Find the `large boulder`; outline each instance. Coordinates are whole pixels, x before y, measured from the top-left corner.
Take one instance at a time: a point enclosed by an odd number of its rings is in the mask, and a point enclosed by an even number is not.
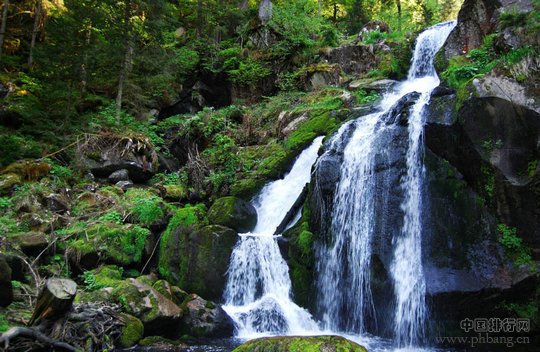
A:
[[[323,352],[336,352],[340,351],[355,352],[367,352],[366,348],[356,343],[339,336],[330,336],[312,336],[308,337],[290,336],[267,337],[251,340],[236,348],[233,352],[259,352],[266,351],[279,352],[300,351]]]
[[[355,45],[351,44],[338,47],[331,50],[325,55],[329,63],[334,64],[338,64],[345,73],[349,75],[360,76],[358,75],[366,74],[371,70],[376,68],[380,61],[380,59],[375,54],[372,46]]]
[[[213,224],[229,227],[241,233],[253,230],[257,222],[257,213],[255,208],[248,202],[242,199],[232,196],[217,199],[208,211],[208,220]]]
[[[451,57],[466,54],[469,50],[477,48],[481,45],[485,36],[493,31],[496,24],[493,18],[501,4],[499,0],[465,0],[458,14],[458,23],[447,39],[442,49],[444,57],[447,61]]]
[[[119,283],[112,291],[112,296],[115,301],[120,304],[125,312],[136,317],[142,321],[146,335],[153,335],[174,336],[178,331],[179,326],[183,313],[181,308],[173,302],[150,286],[135,279],[128,279]]]
[[[12,271],[6,260],[4,255],[0,253],[0,307],[5,307],[10,305],[13,300],[13,289],[11,281],[12,279],[11,275]]]
[[[104,133],[99,135],[88,137],[86,141],[78,148],[78,157],[94,176],[100,178],[107,178],[112,174],[120,170],[127,170],[129,175],[129,179],[135,182],[143,182],[149,180],[158,170],[158,156],[151,142],[147,137],[134,135],[124,136],[108,133]]]
[[[234,329],[234,322],[221,307],[192,293],[186,300],[182,307],[185,313],[182,320],[183,324],[182,328],[184,333],[196,337],[229,337],[233,335]]]
[[[226,273],[232,251],[237,241],[237,234],[234,230],[220,225],[210,225],[193,229],[180,226],[173,230],[171,235],[166,237],[162,245],[160,253],[161,270],[171,282],[189,292],[193,292],[207,298],[217,300],[221,298],[226,281]]]

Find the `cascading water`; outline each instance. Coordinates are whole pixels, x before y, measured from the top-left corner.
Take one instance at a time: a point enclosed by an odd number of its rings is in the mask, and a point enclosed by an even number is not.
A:
[[[431,92],[440,84],[433,65],[434,57],[455,25],[455,22],[446,22],[427,29],[418,37],[412,63],[407,80],[383,97],[379,112],[355,120],[355,129],[343,152],[340,180],[335,191],[330,224],[331,240],[321,244],[317,252],[319,277],[317,283],[319,291],[318,308],[326,329],[351,333],[366,333],[366,322],[374,320],[375,314],[371,286],[371,266],[376,217],[381,210],[375,207],[381,195],[375,175],[375,154],[385,149],[389,134],[394,133],[397,118],[394,114],[397,106],[413,92],[420,95],[409,110],[408,125],[408,145],[406,151],[406,171],[402,183],[403,200],[401,206],[403,216],[401,229],[394,235],[394,250],[389,271],[393,280],[395,300],[394,325],[396,342],[400,346],[410,346],[420,344],[426,316],[425,294],[426,290],[421,258],[422,218],[422,188],[424,169],[422,162],[423,146],[424,108],[429,102]]]
[[[274,233],[311,178],[311,169],[316,160],[323,137],[317,137],[309,147],[300,154],[290,172],[282,179],[268,184],[253,201],[258,214],[258,222],[252,233],[241,234],[239,242],[233,251],[228,271],[228,280],[224,295],[226,305],[223,307],[236,323],[239,337],[251,337],[259,335],[280,334],[311,334],[319,329],[317,324],[306,310],[296,305],[292,300],[291,287],[287,264],[280,253],[277,238]]]

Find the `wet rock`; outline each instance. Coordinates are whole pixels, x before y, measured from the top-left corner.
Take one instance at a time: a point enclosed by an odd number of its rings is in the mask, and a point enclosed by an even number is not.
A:
[[[287,136],[293,132],[304,122],[308,120],[309,120],[309,115],[305,113],[297,117],[285,126],[281,131],[281,135],[283,136]]]
[[[181,306],[185,300],[189,295],[188,293],[176,286],[171,285],[170,283],[165,280],[156,280],[152,285],[153,288],[176,304]]]
[[[120,169],[120,170],[115,171],[108,176],[108,178],[109,182],[115,184],[121,181],[128,181],[129,179],[129,174],[128,170],[124,169]]]
[[[12,280],[11,269],[7,262],[6,262],[4,254],[0,254],[0,307],[6,307],[12,303],[13,299],[13,289],[11,281]]]
[[[221,307],[194,294],[189,297],[187,301],[183,306],[185,313],[182,320],[183,326],[183,332],[195,337],[229,337],[233,335],[234,329],[234,322]]]
[[[356,343],[339,336],[327,335],[329,336],[312,336],[308,337],[288,336],[268,337],[251,340],[236,348],[233,352],[250,352],[267,351],[280,352],[297,351],[330,352],[346,351],[353,352],[367,352],[367,349]]]
[[[23,281],[25,280],[25,270],[27,269],[26,265],[23,260],[20,256],[9,253],[4,253],[4,257],[7,263],[11,269],[11,278],[12,280]]]
[[[127,279],[114,288],[112,292],[113,297],[122,307],[125,312],[134,316],[141,320],[144,325],[144,330],[147,335],[152,335],[173,336],[177,333],[178,326],[183,313],[181,309],[170,300],[151,287],[134,279]]]
[[[208,220],[213,224],[229,227],[241,233],[251,231],[256,226],[257,220],[257,213],[254,207],[248,202],[242,199],[232,196],[217,199],[208,211]]]

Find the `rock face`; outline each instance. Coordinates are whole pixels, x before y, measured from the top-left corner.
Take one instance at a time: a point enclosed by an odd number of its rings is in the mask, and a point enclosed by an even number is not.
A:
[[[162,240],[160,251],[160,273],[172,283],[189,292],[195,293],[209,299],[216,300],[221,299],[226,279],[226,273],[233,248],[237,241],[237,233],[232,229],[219,225],[207,225],[201,224],[195,225],[190,221],[194,221],[196,215],[192,213],[188,214],[182,214],[177,218],[173,218],[170,222],[175,222],[181,218],[177,227],[169,229]]]
[[[379,62],[376,56],[375,56],[373,48],[368,46],[354,45],[345,45],[331,50],[326,56],[328,61],[333,64],[338,64],[346,74],[353,75],[359,75],[367,73],[370,70],[376,68]]]
[[[11,281],[12,277],[11,275],[12,271],[6,260],[4,255],[0,253],[0,307],[5,307],[10,305],[13,300],[13,290]]]
[[[495,26],[494,16],[496,11],[501,5],[500,1],[496,0],[465,0],[458,15],[458,24],[449,36],[442,50],[446,60],[453,56],[461,55],[467,53],[469,50],[477,48],[482,44],[483,38],[493,30]]]
[[[368,352],[365,348],[340,336],[333,336],[328,336],[298,337],[297,336],[275,337],[269,337],[252,340],[236,348],[233,352],[261,352],[265,351],[280,352],[298,351],[325,352],[336,352],[340,351],[357,352]]]
[[[229,337],[233,335],[234,329],[234,322],[221,307],[211,302],[207,301],[192,293],[187,299],[183,306],[185,314],[182,320],[184,329],[183,332],[191,336],[198,337]]]
[[[229,227],[241,233],[253,230],[257,222],[257,213],[254,207],[249,203],[239,198],[230,196],[217,199],[209,210],[208,213],[208,220],[213,224]]]

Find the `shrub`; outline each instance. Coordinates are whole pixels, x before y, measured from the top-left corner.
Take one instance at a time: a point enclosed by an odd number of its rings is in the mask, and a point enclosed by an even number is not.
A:
[[[497,227],[500,236],[499,241],[504,248],[505,248],[506,252],[516,265],[521,266],[525,265],[532,268],[535,266],[530,253],[530,249],[525,246],[523,242],[522,238],[518,237],[516,228],[511,228],[504,224],[499,224]]]

